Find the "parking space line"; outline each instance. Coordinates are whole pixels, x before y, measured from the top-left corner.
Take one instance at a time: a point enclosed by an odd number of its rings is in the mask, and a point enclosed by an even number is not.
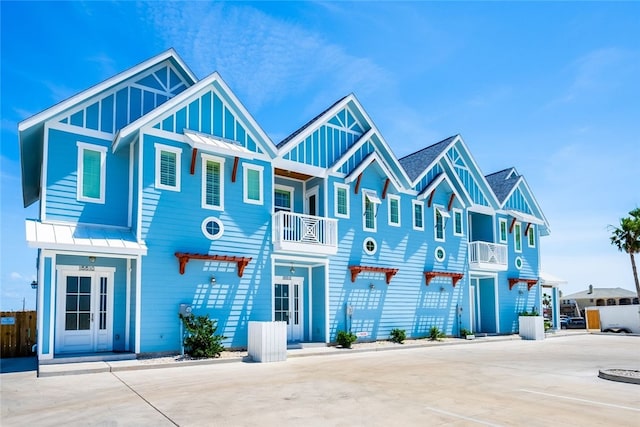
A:
[[[591,400],[572,397],[537,391],[524,389],[519,389],[519,391],[551,397],[569,400],[596,405],[628,410],[636,412],[640,412],[639,408],[625,406],[595,401]]]
[[[431,411],[452,417],[461,419],[483,425],[496,427],[500,425],[496,424],[477,419],[461,415],[435,408],[431,407],[424,407]]]

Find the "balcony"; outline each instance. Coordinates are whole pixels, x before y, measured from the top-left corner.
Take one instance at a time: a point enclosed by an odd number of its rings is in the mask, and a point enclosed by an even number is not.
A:
[[[338,224],[336,219],[313,216],[283,211],[274,213],[272,226],[274,250],[300,253],[300,252],[313,254],[332,255],[337,253],[337,228]]]
[[[473,242],[469,242],[469,260],[470,268],[473,269],[495,271],[507,271],[507,247],[506,245],[480,241],[475,241]]]

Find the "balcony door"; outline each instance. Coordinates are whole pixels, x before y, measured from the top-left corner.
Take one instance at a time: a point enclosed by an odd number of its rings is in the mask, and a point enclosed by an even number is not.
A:
[[[308,215],[318,216],[318,187],[316,186],[305,192],[305,213]]]
[[[287,342],[298,342],[303,340],[303,278],[299,277],[275,277],[274,284],[274,321],[285,321],[287,324]]]

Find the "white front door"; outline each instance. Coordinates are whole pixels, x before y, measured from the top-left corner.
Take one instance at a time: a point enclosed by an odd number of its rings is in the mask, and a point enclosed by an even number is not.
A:
[[[303,279],[297,277],[285,278],[281,277],[275,279],[274,290],[274,321],[287,321],[287,341],[303,341],[303,297],[302,293],[303,287]]]
[[[113,271],[80,271],[79,267],[75,267],[75,271],[70,269],[60,270],[58,275],[57,294],[58,299],[57,308],[56,337],[55,353],[76,353],[106,351],[112,351],[113,301]]]

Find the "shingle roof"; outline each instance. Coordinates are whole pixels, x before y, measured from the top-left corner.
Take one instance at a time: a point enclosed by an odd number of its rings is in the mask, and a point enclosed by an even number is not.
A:
[[[294,132],[277,144],[278,149],[285,145],[288,142],[304,131],[306,129],[312,125],[323,116],[330,110],[335,106],[344,100],[348,95],[338,100],[326,109],[320,113]]]
[[[399,162],[404,169],[411,180],[415,180],[419,175],[423,173],[428,166],[436,159],[457,136],[456,134],[437,143],[422,149],[416,152],[399,159]]]
[[[593,288],[591,293],[587,290],[575,293],[568,295],[563,295],[561,299],[595,299],[618,298],[632,298],[637,296],[636,293],[620,287],[614,288]]]
[[[517,183],[520,176],[514,168],[508,168],[503,170],[502,170],[486,176],[485,177],[490,186],[500,203],[503,203],[513,188]]]

